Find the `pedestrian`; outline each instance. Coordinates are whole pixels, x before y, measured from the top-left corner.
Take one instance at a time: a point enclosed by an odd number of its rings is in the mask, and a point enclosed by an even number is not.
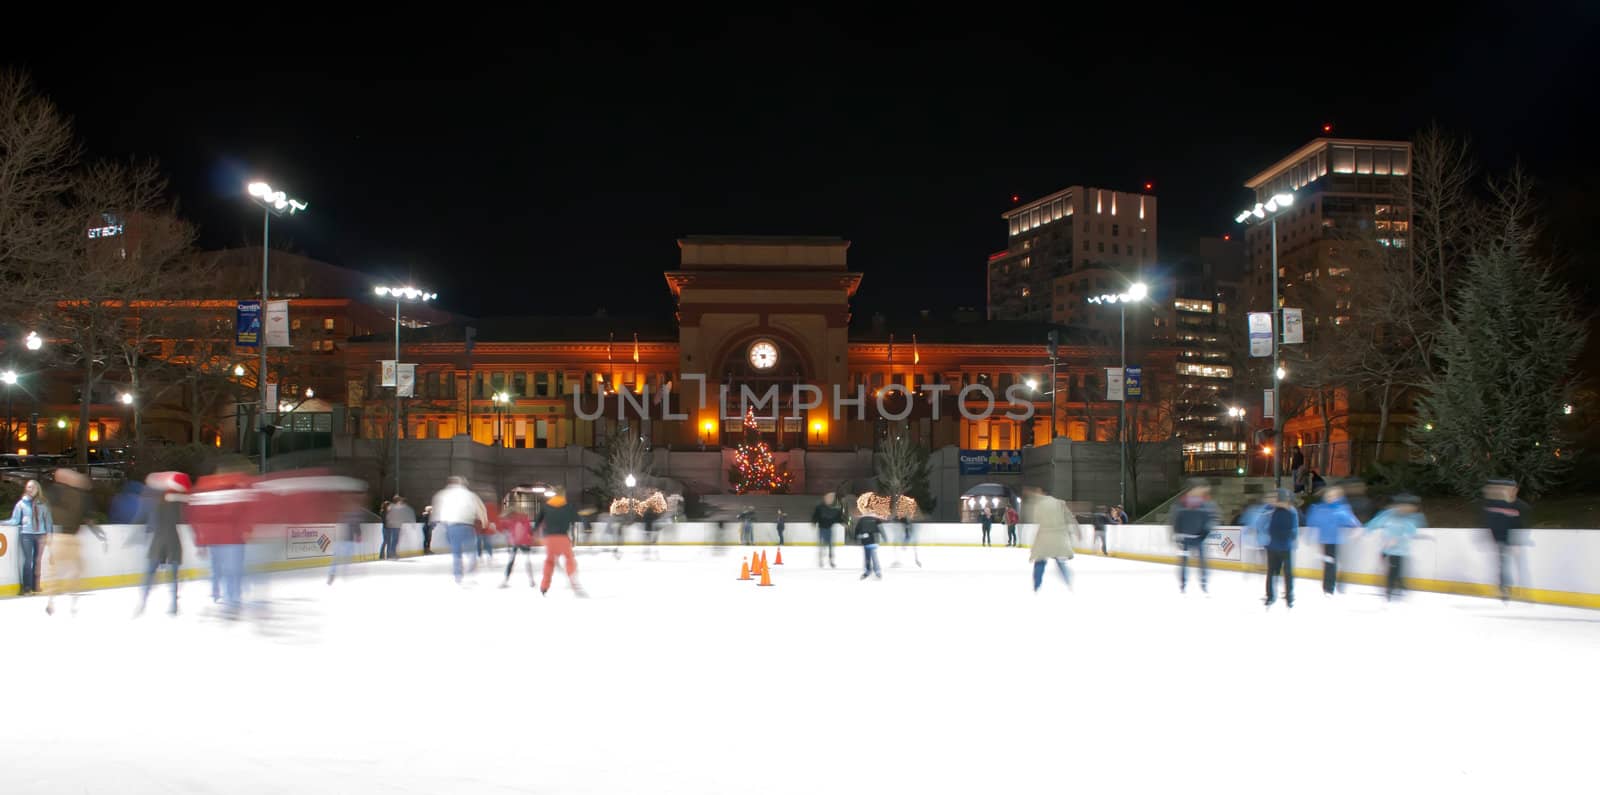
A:
[[[1037,525],[1030,552],[1033,587],[1035,593],[1040,589],[1047,563],[1053,560],[1070,590],[1072,581],[1067,561],[1074,557],[1073,541],[1079,532],[1075,516],[1068,510],[1063,502],[1046,494],[1038,486],[1026,486],[1024,490],[1024,511],[1028,521]]]
[[[1130,519],[1128,515],[1121,504],[1117,504],[1112,507],[1110,515],[1111,523],[1124,525],[1129,523]]]
[[[517,555],[523,553],[531,587],[537,586],[532,561],[532,551],[537,542],[533,533],[533,522],[525,511],[511,505],[508,498],[502,505],[499,522],[501,529],[507,533],[508,541],[509,558],[501,588],[508,588]]]
[[[1402,493],[1395,496],[1391,507],[1381,512],[1367,524],[1367,528],[1378,533],[1382,542],[1382,552],[1386,566],[1385,599],[1391,601],[1403,592],[1404,564],[1410,552],[1412,541],[1419,536],[1419,528],[1426,525],[1426,518],[1420,511],[1420,499],[1414,495]]]
[[[1276,601],[1275,578],[1281,574],[1284,580],[1284,597],[1287,607],[1292,608],[1294,603],[1293,588],[1294,583],[1293,562],[1293,550],[1298,537],[1299,522],[1297,512],[1293,506],[1294,498],[1292,491],[1280,487],[1276,493],[1276,501],[1272,503],[1269,509],[1261,513],[1257,521],[1257,529],[1264,537],[1267,554],[1266,591],[1265,604],[1269,609]]]
[[[383,517],[383,539],[379,557],[383,559],[399,560],[398,546],[401,530],[406,525],[416,523],[417,518],[414,510],[401,495],[396,494],[391,501]]]
[[[179,576],[182,559],[182,546],[178,528],[182,518],[182,505],[191,484],[188,474],[180,472],[156,472],[146,478],[146,496],[141,519],[145,523],[150,540],[147,556],[148,565],[136,615],[142,614],[160,568],[164,566],[171,568],[172,597],[168,613],[174,615],[178,612]]]
[[[539,525],[545,550],[545,558],[540,589],[542,595],[548,592],[558,560],[564,560],[567,577],[575,595],[579,597],[587,597],[576,578],[577,568],[572,545],[571,530],[574,524],[580,521],[580,514],[593,512],[581,512],[568,503],[563,491],[559,490],[546,500]]]
[[[476,528],[488,524],[487,512],[482,500],[467,487],[467,479],[460,476],[450,476],[447,481],[446,487],[435,494],[432,503],[432,518],[445,526],[447,542],[450,546],[452,558],[452,573],[456,582],[461,582],[463,574],[463,558],[467,551],[468,545],[473,543]]]
[[[836,493],[831,491],[824,494],[821,502],[814,508],[811,520],[817,529],[819,557],[819,568],[823,567],[825,559],[828,566],[836,568],[834,556],[834,538],[835,528],[843,528],[844,513],[837,501]]]
[[[863,549],[864,570],[860,578],[864,580],[870,575],[882,580],[881,566],[878,557],[879,544],[884,540],[884,533],[880,524],[880,517],[873,514],[864,512],[857,521],[855,527],[855,535]]]
[[[1091,516],[1094,528],[1094,540],[1101,550],[1103,556],[1109,556],[1107,537],[1107,526],[1109,522],[1108,510],[1107,506],[1100,506]]]
[[[1004,515],[1004,520],[1006,525],[1007,537],[1006,547],[1013,547],[1018,546],[1017,527],[1019,516],[1014,506],[1008,505],[1005,510]]]
[[[250,506],[253,500],[252,476],[241,469],[225,468],[216,473],[202,477],[196,482],[188,503],[187,519],[193,533],[196,546],[204,546],[210,558],[213,575],[213,602],[220,602],[231,616],[242,607],[243,580],[245,565],[245,545],[251,530],[252,515]]]
[[[1302,481],[1302,475],[1305,468],[1305,458],[1301,447],[1297,445],[1292,449],[1291,460],[1291,467],[1292,481],[1294,485],[1294,491],[1301,491],[1303,486]]]
[[[1506,479],[1489,480],[1483,490],[1482,514],[1484,525],[1489,532],[1496,547],[1498,572],[1497,582],[1502,602],[1509,602],[1512,593],[1510,571],[1520,539],[1516,536],[1528,525],[1531,513],[1531,505],[1518,499],[1518,486],[1514,480]]]
[[[980,510],[980,518],[982,537],[982,546],[986,547],[991,546],[990,537],[992,525],[993,517],[989,508],[986,506]]]
[[[737,517],[740,524],[740,541],[741,545],[754,545],[754,540],[753,525],[756,514],[753,506],[747,506]]]
[[[435,521],[432,515],[432,505],[424,507],[420,517],[422,544],[422,554],[427,555],[431,554],[431,541],[434,530]]]
[[[1344,490],[1337,485],[1323,489],[1320,500],[1309,507],[1306,513],[1306,526],[1315,529],[1318,535],[1318,542],[1322,545],[1324,569],[1322,587],[1325,596],[1334,595],[1337,584],[1339,547],[1343,542],[1343,536],[1350,530],[1361,526],[1345,497]]]
[[[19,594],[24,595],[38,592],[44,552],[53,523],[50,507],[38,481],[30,479],[25,485],[23,495],[15,505],[12,516],[5,524],[19,527],[18,534],[22,567]]]
[[[780,508],[777,512],[775,525],[778,538],[778,546],[784,546],[786,514]]]
[[[1188,567],[1191,556],[1198,557],[1197,566],[1201,593],[1208,593],[1208,567],[1205,542],[1218,524],[1218,508],[1211,499],[1209,485],[1197,482],[1179,500],[1172,514],[1171,526],[1173,538],[1179,549],[1180,594],[1186,592]]]
[[[55,472],[55,488],[50,500],[54,531],[50,534],[49,555],[52,567],[45,613],[53,615],[55,595],[66,593],[72,596],[72,613],[77,612],[78,588],[83,570],[79,533],[81,527],[85,527],[99,539],[104,550],[106,546],[106,536],[100,528],[92,524],[83,524],[92,481],[88,476],[74,470],[62,468]]]

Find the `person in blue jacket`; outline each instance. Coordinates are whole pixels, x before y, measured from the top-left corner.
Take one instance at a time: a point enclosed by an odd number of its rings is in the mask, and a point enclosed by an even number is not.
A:
[[[1382,541],[1382,549],[1387,571],[1385,590],[1386,601],[1391,601],[1403,591],[1404,562],[1410,553],[1412,541],[1419,536],[1419,528],[1426,526],[1426,516],[1420,512],[1420,499],[1414,495],[1403,493],[1394,497],[1392,506],[1378,514],[1367,524],[1367,528],[1378,533]]]
[[[15,505],[11,518],[4,523],[19,527],[18,537],[22,563],[19,596],[39,592],[44,550],[47,546],[46,541],[53,530],[53,519],[48,502],[37,480],[28,480],[25,486],[23,495]]]
[[[1306,526],[1316,530],[1319,542],[1323,549],[1323,594],[1330,596],[1336,591],[1339,547],[1347,530],[1361,527],[1361,523],[1354,514],[1345,498],[1344,490],[1337,485],[1323,489],[1320,501],[1310,505],[1306,513]]]
[[[1298,537],[1299,515],[1294,506],[1294,493],[1287,488],[1280,488],[1269,510],[1262,512],[1257,521],[1257,531],[1264,536],[1267,558],[1265,605],[1269,608],[1276,602],[1276,577],[1281,573],[1284,580],[1284,596],[1287,607],[1292,608],[1294,603],[1293,586],[1293,551]]]

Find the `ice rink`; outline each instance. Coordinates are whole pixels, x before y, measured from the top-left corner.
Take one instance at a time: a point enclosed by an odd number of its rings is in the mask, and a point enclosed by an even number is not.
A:
[[[1172,566],[1079,556],[1072,592],[1052,569],[1035,595],[1025,549],[922,548],[923,568],[886,547],[884,580],[859,582],[860,548],[838,548],[839,569],[819,569],[814,547],[788,548],[772,589],[737,581],[739,558],[700,547],[663,548],[657,561],[631,546],[622,557],[580,553],[580,578],[592,598],[577,600],[559,574],[549,596],[541,598],[520,565],[509,589],[498,589],[506,557],[455,585],[446,555],[358,565],[330,587],[321,569],[278,575],[268,584],[269,617],[227,622],[210,603],[207,581],[184,582],[180,615],[168,617],[164,587],[137,620],[134,588],[86,594],[76,615],[45,616],[42,598],[0,601],[6,684],[0,712],[0,792],[6,795],[192,793],[677,793],[1414,792],[1596,792],[1595,723],[1600,710],[1600,613],[1422,593],[1390,608],[1368,587],[1325,600],[1316,582],[1298,581],[1296,608],[1263,610],[1261,576],[1214,572],[1210,597],[1179,594]]]

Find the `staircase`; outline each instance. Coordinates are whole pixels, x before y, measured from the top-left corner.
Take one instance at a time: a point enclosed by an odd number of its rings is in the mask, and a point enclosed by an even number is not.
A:
[[[1213,500],[1217,505],[1222,524],[1229,524],[1245,507],[1260,502],[1274,493],[1275,489],[1272,477],[1217,477],[1204,479],[1211,485]],[[1136,519],[1136,524],[1165,524],[1169,522],[1171,507],[1182,496],[1181,492],[1144,516]]]

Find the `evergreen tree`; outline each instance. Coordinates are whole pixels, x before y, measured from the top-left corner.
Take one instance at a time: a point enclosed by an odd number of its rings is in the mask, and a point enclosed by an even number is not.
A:
[[[1419,400],[1418,422],[1413,429],[1413,442],[1423,451],[1443,482],[1460,494],[1474,493],[1489,477],[1514,477],[1528,493],[1543,493],[1555,486],[1576,455],[1562,435],[1563,408],[1570,400],[1574,382],[1573,364],[1585,341],[1585,329],[1564,286],[1552,277],[1550,261],[1534,249],[1539,233],[1527,178],[1519,170],[1493,189],[1495,201],[1488,218],[1489,228],[1468,257],[1466,272],[1458,283],[1452,310],[1441,327],[1437,350],[1443,363],[1440,374],[1428,382],[1428,394]]]
[[[729,474],[735,493],[742,494],[754,492],[787,493],[792,477],[789,470],[777,468],[771,448],[761,437],[753,409],[748,409],[743,422],[744,440],[737,446],[732,467]]]

